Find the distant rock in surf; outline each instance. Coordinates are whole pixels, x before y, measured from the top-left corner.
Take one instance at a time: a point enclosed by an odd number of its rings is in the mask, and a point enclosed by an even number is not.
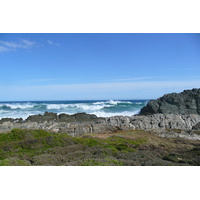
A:
[[[148,102],[147,106],[143,107],[140,112],[140,115],[148,115],[161,113],[166,114],[200,114],[200,89],[193,89],[191,90],[184,90],[184,91],[180,93],[176,93],[166,94],[162,97],[157,99],[158,100],[152,100],[149,102]]]
[[[28,122],[35,122],[42,123],[46,121],[49,122],[82,122],[91,121],[97,119],[97,115],[87,114],[83,112],[81,113],[75,113],[77,114],[70,115],[63,113],[59,115],[56,114],[58,113],[46,112],[45,111],[44,115],[38,114],[40,115],[34,115],[30,116],[25,120]],[[11,121],[12,119],[13,118],[9,118],[7,121]],[[7,120],[5,118],[4,120],[5,122]]]

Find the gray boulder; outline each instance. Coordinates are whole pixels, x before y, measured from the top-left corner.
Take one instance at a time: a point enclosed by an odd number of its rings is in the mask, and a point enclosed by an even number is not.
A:
[[[175,93],[167,94],[162,97],[157,99],[158,100],[151,100],[145,107],[141,109],[140,114],[141,115],[148,115],[161,113],[166,114],[200,114],[200,89],[193,89],[191,90],[184,90],[183,92],[179,93]]]

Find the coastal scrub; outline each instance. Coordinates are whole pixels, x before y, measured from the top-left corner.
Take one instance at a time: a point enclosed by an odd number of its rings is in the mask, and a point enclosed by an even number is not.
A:
[[[66,133],[52,133],[42,130],[14,129],[7,133],[0,133],[0,166],[79,166],[140,166],[144,165],[151,166],[155,165],[160,166],[185,165],[200,165],[200,142],[191,140],[172,138],[170,139],[158,137],[153,133],[142,131],[120,131],[116,133],[104,134],[91,134],[74,137],[70,136]]]

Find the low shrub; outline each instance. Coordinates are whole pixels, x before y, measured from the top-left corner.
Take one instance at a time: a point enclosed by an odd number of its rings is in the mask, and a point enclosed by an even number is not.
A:
[[[0,166],[30,166],[31,164],[29,161],[25,160],[21,160],[17,158],[7,158],[3,160],[0,160]]]

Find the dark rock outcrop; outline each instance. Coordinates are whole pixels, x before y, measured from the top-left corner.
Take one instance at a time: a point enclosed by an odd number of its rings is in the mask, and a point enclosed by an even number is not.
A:
[[[0,120],[0,124],[3,124],[5,122],[19,122],[17,123],[23,122],[23,119],[21,118],[15,118],[17,119],[9,118],[3,118],[1,119]]]
[[[76,121],[77,122],[81,122],[90,121],[98,118],[97,117],[96,115],[95,115],[83,113],[77,113],[73,115],[70,117],[74,117]]]
[[[141,109],[140,114],[141,115],[148,115],[161,113],[166,114],[200,114],[200,89],[193,89],[191,90],[184,90],[184,91],[180,93],[176,93],[166,94],[162,97],[157,99],[158,100],[151,100],[145,107]]]
[[[30,122],[37,122],[42,123],[46,121],[49,122],[79,122],[79,123],[88,121],[92,121],[98,118],[97,117],[96,115],[95,115],[83,113],[78,113],[71,115],[65,114],[63,113],[59,115],[56,114],[58,113],[45,112],[44,115],[38,114],[40,115],[32,115],[28,117],[25,121]],[[11,121],[12,123],[13,119],[11,118],[6,118],[2,119],[2,124],[5,121]]]
[[[40,115],[32,115],[28,117],[26,121],[31,122],[37,122],[41,123],[47,121],[57,121],[57,113],[53,113],[45,112],[44,115],[38,114]]]
[[[192,130],[199,131],[200,131],[200,122],[198,123],[194,126],[193,125]]]
[[[3,118],[0,120],[0,124],[4,123],[5,122],[13,122],[15,120],[12,118]]]
[[[75,122],[75,118],[72,116],[67,114],[61,113],[63,114],[58,115],[58,120],[61,122]]]

